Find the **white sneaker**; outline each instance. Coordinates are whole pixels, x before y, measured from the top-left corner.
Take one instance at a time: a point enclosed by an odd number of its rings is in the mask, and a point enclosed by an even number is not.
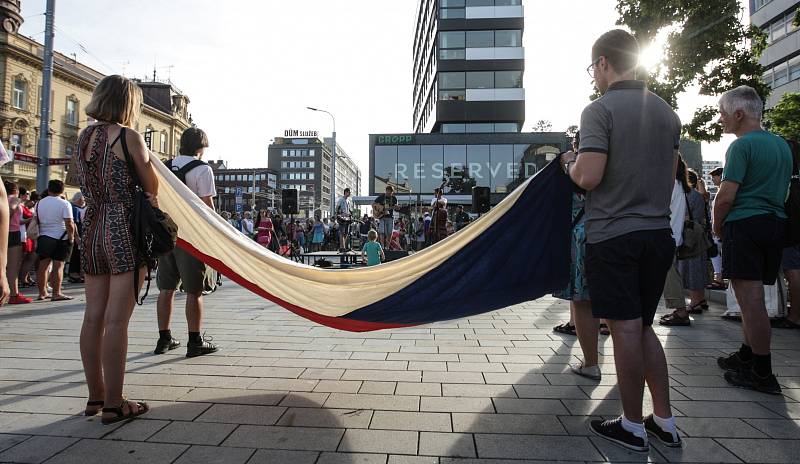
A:
[[[601,372],[598,365],[588,367],[584,367],[582,363],[575,363],[570,365],[570,369],[574,374],[594,380],[601,381]]]

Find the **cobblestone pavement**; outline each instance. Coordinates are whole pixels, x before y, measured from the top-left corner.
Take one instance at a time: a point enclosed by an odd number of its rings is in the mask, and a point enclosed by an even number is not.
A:
[[[102,426],[98,419],[80,416],[87,396],[77,343],[83,308],[82,289],[74,287],[67,292],[79,298],[72,302],[34,304],[0,308],[0,462],[51,463],[314,463],[465,464],[539,462],[800,462],[800,331],[775,330],[773,341],[775,370],[785,391],[781,397],[728,388],[714,359],[739,346],[740,325],[719,319],[720,306],[694,319],[693,328],[658,329],[667,351],[675,412],[686,443],[683,449],[671,450],[655,444],[648,455],[631,454],[588,435],[587,421],[620,413],[610,338],[601,345],[603,378],[600,384],[571,375],[565,367],[580,353],[575,338],[553,334],[551,327],[566,317],[568,305],[548,298],[465,319],[411,329],[359,334],[336,331],[308,322],[228,282],[221,290],[207,298],[206,329],[223,348],[218,354],[187,360],[180,349],[159,357],[151,354],[157,335],[154,297],[136,311],[131,326],[126,391],[131,399],[148,400],[154,409],[145,418],[122,425]],[[176,308],[173,331],[185,343],[185,320]]]

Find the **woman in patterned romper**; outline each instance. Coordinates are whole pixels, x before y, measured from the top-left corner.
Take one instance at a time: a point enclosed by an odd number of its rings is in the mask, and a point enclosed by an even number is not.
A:
[[[131,234],[130,220],[134,196],[134,186],[120,138],[124,137],[137,174],[150,202],[156,207],[157,182],[143,137],[131,128],[138,118],[142,102],[141,90],[133,81],[120,76],[108,76],[97,85],[85,113],[98,121],[83,130],[79,138],[74,162],[82,191],[87,203],[82,236],[82,264],[86,277],[86,307],[80,339],[81,356],[89,392],[86,415],[95,415],[102,410],[102,422],[106,424],[128,419],[146,413],[149,409],[147,404],[122,399],[128,340],[128,325],[135,303],[133,271],[143,264],[137,257]],[[145,273],[141,273],[140,287]]]

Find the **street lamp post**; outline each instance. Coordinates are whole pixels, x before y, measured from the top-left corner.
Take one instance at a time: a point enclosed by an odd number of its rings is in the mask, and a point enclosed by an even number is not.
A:
[[[42,95],[48,95],[47,99],[42,97],[40,111],[41,117],[39,138],[37,148],[38,162],[36,183],[37,189],[40,193],[47,189],[49,178],[49,164],[51,147],[50,132],[50,124],[52,105],[50,100],[53,70],[54,50],[54,24],[55,0],[47,0],[46,13],[45,49],[43,55],[42,90]]]
[[[311,107],[307,107],[307,109],[317,112],[322,112],[327,114],[331,117],[333,122],[332,145],[331,175],[331,218],[335,217],[335,212],[336,192],[335,187],[336,177],[336,161],[337,157],[336,132],[336,125],[335,118],[332,113],[328,112],[328,111]]]

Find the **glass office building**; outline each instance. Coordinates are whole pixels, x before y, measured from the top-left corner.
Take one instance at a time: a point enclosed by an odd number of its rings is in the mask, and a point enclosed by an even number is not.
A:
[[[521,0],[418,0],[417,23],[413,47],[413,130],[417,133],[433,132],[452,133],[509,133],[520,132],[525,120],[525,94],[523,86],[524,62],[524,50],[522,43],[524,28],[524,11]]]
[[[430,200],[435,189],[444,184],[444,192],[450,202],[466,204],[471,203],[472,187],[489,187],[493,205],[569,147],[569,141],[564,133],[494,133],[490,134],[410,134],[370,135],[370,170],[369,195],[376,195],[384,192],[386,185],[392,185],[400,200],[423,201]]]
[[[369,135],[370,170],[367,187],[371,198],[359,199],[366,204],[392,184],[401,203],[422,205],[429,204],[435,189],[442,185],[450,207],[458,204],[471,205],[473,187],[489,187],[493,206],[570,146],[566,133],[522,133],[525,115],[523,27],[524,11],[521,0],[419,0],[414,45],[413,81],[413,133]]]

